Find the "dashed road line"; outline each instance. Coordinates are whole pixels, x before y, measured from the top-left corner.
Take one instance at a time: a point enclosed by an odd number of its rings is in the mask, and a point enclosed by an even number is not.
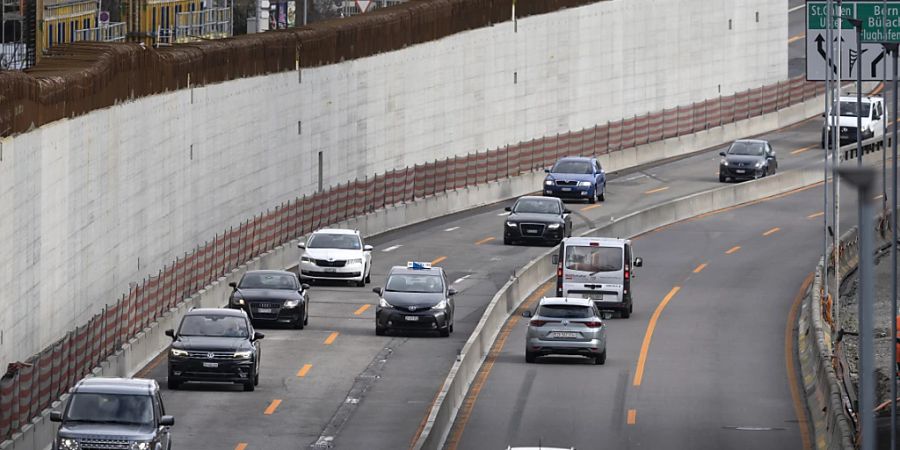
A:
[[[305,377],[308,373],[311,370],[312,366],[311,364],[305,364],[297,373],[297,377]]]
[[[824,214],[824,212],[820,212],[822,211],[815,213],[814,213],[807,216],[808,219],[811,219],[823,216]]]
[[[634,409],[629,409],[627,413],[627,424],[630,425],[634,425],[636,422],[636,410]]]
[[[399,248],[402,247],[402,244],[397,244],[399,245],[394,245],[383,249],[383,252],[390,252]]]
[[[365,312],[371,305],[370,304],[366,304],[361,306],[355,311],[354,310],[354,315],[358,316]]]
[[[694,274],[699,273],[707,267],[707,264],[705,263],[700,263],[693,271]]]
[[[806,7],[806,4],[804,3],[789,9],[788,12],[791,13],[797,11]]]
[[[485,238],[475,242],[475,245],[481,245],[488,242],[495,240],[495,237],[489,237]]]
[[[815,145],[810,145],[805,147],[799,148],[790,152],[791,155],[794,155],[805,152],[814,148],[818,148],[820,146],[817,144],[813,144]]]
[[[456,284],[461,282],[467,279],[472,275],[470,274],[471,275],[466,275],[457,279],[452,283],[455,284]]]
[[[326,339],[324,342],[324,345],[329,345],[333,344],[333,343],[339,335],[341,333],[337,332],[332,332]]]
[[[661,192],[669,189],[669,187],[659,187],[661,188],[652,189],[645,192],[643,193],[646,194],[651,194]]]
[[[246,443],[240,443],[236,445],[235,450],[244,450],[247,448],[248,444]]]
[[[790,44],[797,41],[802,39],[805,37],[805,33],[801,33],[790,37],[787,42]]]
[[[732,254],[740,250],[741,248],[741,246],[734,246],[725,252],[725,254]]]
[[[457,226],[455,227],[451,227],[444,230],[446,232],[451,232],[456,230],[460,228],[461,227]]]
[[[431,262],[432,265],[436,265],[443,261],[447,259],[447,256],[439,256],[441,257],[436,258],[433,260]]]
[[[594,204],[581,208],[581,210],[582,212],[591,210],[599,207],[603,205],[599,204]]]
[[[282,399],[274,399],[269,405],[264,412],[265,415],[272,415],[277,410],[278,406],[282,403]]]
[[[780,229],[779,227],[775,227],[763,233],[763,236],[769,236],[781,230]]]

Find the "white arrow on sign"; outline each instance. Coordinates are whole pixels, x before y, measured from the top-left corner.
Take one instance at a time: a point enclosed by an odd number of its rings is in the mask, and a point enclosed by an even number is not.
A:
[[[372,0],[355,0],[355,2],[360,11],[364,13],[368,11],[368,9],[372,2]]]

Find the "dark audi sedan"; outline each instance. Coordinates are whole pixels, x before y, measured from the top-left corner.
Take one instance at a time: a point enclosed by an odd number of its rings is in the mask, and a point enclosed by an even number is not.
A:
[[[728,150],[720,153],[723,158],[720,162],[719,173],[719,181],[724,182],[729,180],[755,179],[776,173],[778,165],[775,152],[766,140],[737,140],[731,144]]]
[[[233,282],[229,285],[233,288],[228,307],[235,309],[243,309],[254,322],[283,323],[289,324],[298,329],[302,329],[308,322],[309,315],[308,308],[309,302],[308,285],[300,283],[296,275],[292,272],[276,270],[259,270],[246,272],[238,283]]]
[[[439,267],[432,267],[430,263],[409,262],[406,267],[396,265],[390,270],[385,288],[373,288],[380,297],[376,312],[376,335],[384,335],[387,330],[398,329],[425,331],[429,330],[438,331],[442,337],[447,337],[453,331],[455,306],[452,298],[456,293],[455,289],[448,287],[446,273]]]
[[[532,196],[525,196],[518,199],[514,205],[505,209],[510,212],[504,226],[504,244],[509,245],[518,242],[547,242],[556,244],[566,237],[570,237],[572,232],[572,221],[570,217],[570,211],[560,199],[556,198]]]
[[[253,391],[259,380],[260,356],[260,341],[265,335],[254,330],[245,312],[239,310],[212,308],[200,308],[189,311],[183,318],[177,330],[166,330],[165,334],[173,338],[168,357],[168,389],[178,389],[182,383],[190,381],[213,382],[228,382],[242,384],[245,391]]]

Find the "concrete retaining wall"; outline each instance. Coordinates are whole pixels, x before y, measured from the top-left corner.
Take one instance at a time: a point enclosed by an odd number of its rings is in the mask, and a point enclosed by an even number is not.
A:
[[[182,252],[267,208],[316,189],[321,151],[324,186],[396,168],[553,134],[769,84],[786,78],[787,13],[785,0],[721,0],[713,7],[697,1],[612,0],[463,33],[395,52],[329,66],[239,80],[145,98],[49,125],[0,141],[0,279],[0,366],[27,358],[82,323],[128,289],[128,284],[155,272]],[[677,141],[655,153],[624,152],[608,165],[617,168],[679,152]]]

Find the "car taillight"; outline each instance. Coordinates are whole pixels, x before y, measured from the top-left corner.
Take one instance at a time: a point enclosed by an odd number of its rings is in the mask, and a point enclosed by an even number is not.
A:
[[[531,320],[530,323],[530,325],[536,327],[540,327],[547,323],[547,321],[541,320]]]
[[[591,321],[589,322],[584,322],[583,324],[586,326],[590,328],[598,328],[602,326],[602,322],[598,321]]]
[[[624,273],[624,278],[625,280],[629,280],[630,278],[630,272],[629,268],[626,267]]]
[[[563,276],[563,270],[561,264],[557,269],[557,276],[558,278]]]

